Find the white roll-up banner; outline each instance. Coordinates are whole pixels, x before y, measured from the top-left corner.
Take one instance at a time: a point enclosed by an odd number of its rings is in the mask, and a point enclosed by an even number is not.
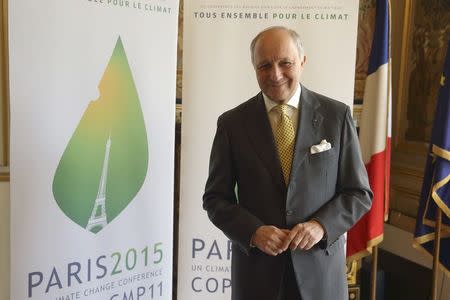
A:
[[[47,300],[88,299],[172,299],[173,193],[176,59],[178,0],[15,0],[9,2],[9,16],[11,139],[11,299],[43,299]]]
[[[181,154],[181,180],[179,261],[178,272],[178,300],[203,299],[230,299],[231,291],[231,245],[222,232],[213,226],[202,209],[202,196],[208,173],[209,156],[218,116],[257,94],[259,90],[250,56],[249,45],[254,36],[259,32],[269,26],[282,25],[296,30],[300,35],[304,46],[307,59],[305,68],[301,81],[308,88],[343,102],[352,107],[353,99],[358,13],[358,0],[297,0],[293,1],[217,0],[191,0],[184,3],[183,88],[182,139]]]

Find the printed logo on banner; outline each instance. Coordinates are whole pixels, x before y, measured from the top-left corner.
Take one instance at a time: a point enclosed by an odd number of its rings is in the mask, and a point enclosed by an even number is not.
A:
[[[99,85],[100,97],[90,102],[68,144],[61,158],[55,173],[53,183],[53,195],[61,210],[73,221],[82,227],[96,234],[121,213],[136,195],[144,183],[148,166],[148,145],[143,113],[127,57],[120,36]]]

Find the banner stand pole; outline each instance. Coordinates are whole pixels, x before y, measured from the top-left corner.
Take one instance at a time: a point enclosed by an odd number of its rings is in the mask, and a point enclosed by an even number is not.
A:
[[[378,246],[373,246],[372,249],[372,263],[371,282],[371,288],[370,299],[372,300],[376,300],[377,279],[377,275],[378,257]]]
[[[433,267],[432,288],[432,295],[431,299],[433,300],[437,300],[438,289],[437,284],[439,266],[440,248],[441,231],[442,219],[442,210],[438,207],[437,206],[436,223],[435,231],[436,233],[434,246],[433,261]]]

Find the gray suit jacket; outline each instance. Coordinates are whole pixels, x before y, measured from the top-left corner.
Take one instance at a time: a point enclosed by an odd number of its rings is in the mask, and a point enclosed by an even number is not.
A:
[[[219,117],[216,133],[211,151],[209,175],[203,198],[203,206],[212,222],[233,241],[232,271],[232,300],[273,300],[277,299],[287,255],[269,256],[258,249],[250,247],[250,239],[260,225],[272,225],[282,228],[291,228],[298,223],[316,218],[326,229],[326,239],[308,251],[300,250],[290,251],[298,285],[303,300],[348,300],[343,234],[369,210],[372,196],[365,167],[362,161],[357,136],[348,106],[302,87],[298,128],[293,162],[289,185],[285,186],[272,132],[261,93]],[[310,146],[320,143],[324,138],[332,144],[331,150],[315,154],[310,154]]]

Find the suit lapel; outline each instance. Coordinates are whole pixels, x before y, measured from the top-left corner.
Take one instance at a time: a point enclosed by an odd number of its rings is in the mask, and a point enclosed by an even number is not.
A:
[[[247,115],[245,125],[248,137],[255,151],[273,178],[275,183],[281,190],[286,190],[282,171],[278,156],[274,139],[263,98],[262,93],[258,93],[254,102],[254,109],[249,109]]]
[[[317,132],[323,120],[323,116],[318,111],[319,103],[311,92],[303,86],[300,98],[300,114],[295,148],[291,174],[290,178],[293,178],[306,157],[307,153],[309,152],[312,145],[317,143]]]

